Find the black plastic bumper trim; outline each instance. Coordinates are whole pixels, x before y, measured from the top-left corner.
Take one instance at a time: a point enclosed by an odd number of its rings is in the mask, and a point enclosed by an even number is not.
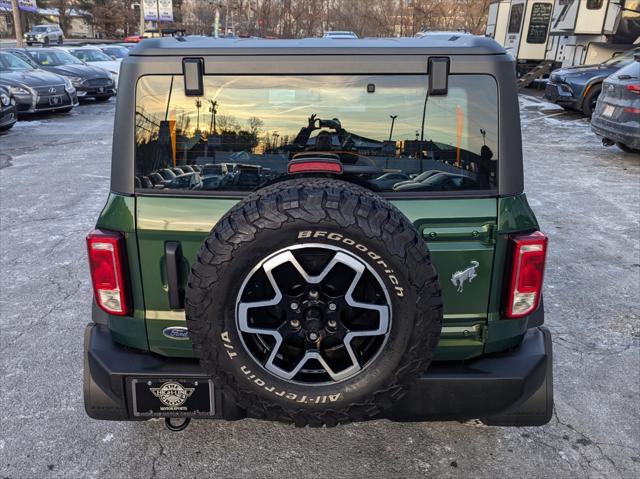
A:
[[[402,399],[386,412],[385,417],[397,421],[454,420],[482,419],[489,424],[517,426],[542,425],[550,420],[553,402],[551,336],[544,326],[528,329],[520,346],[512,351],[492,355],[466,362],[435,362]],[[168,358],[123,347],[113,342],[108,327],[91,323],[85,330],[85,382],[84,386],[85,406],[88,415],[96,419],[125,420],[139,420],[133,415],[129,378],[192,378],[204,376],[199,363],[192,359]],[[216,419],[240,419],[247,416],[220,388],[216,388]]]

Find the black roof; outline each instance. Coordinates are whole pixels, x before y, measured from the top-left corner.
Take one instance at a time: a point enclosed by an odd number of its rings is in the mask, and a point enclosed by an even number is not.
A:
[[[198,36],[154,38],[144,39],[130,51],[130,55],[139,56],[150,56],[221,55],[294,55],[333,54],[337,55],[382,54],[475,55],[492,55],[505,53],[504,48],[492,39],[463,33],[432,33],[420,38],[375,38],[353,39],[314,38],[296,39],[280,39],[274,40],[258,38],[218,38]]]

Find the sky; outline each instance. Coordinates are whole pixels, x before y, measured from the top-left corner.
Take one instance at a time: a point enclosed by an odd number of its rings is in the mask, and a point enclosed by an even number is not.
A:
[[[391,122],[390,115],[397,115],[393,132],[393,140],[413,140],[420,129],[428,79],[425,75],[402,75],[352,76],[342,75],[326,76],[311,75],[303,76],[205,76],[205,96],[201,98],[200,121],[201,130],[207,129],[210,121],[209,100],[217,101],[217,116],[232,117],[244,129],[248,129],[248,118],[257,117],[263,121],[262,135],[277,132],[280,137],[288,135],[292,138],[307,124],[307,118],[314,113],[321,119],[339,118],[344,129],[356,134],[381,141],[388,139]],[[448,96],[433,96],[428,100],[425,125],[425,139],[451,144],[456,144],[457,129],[461,127],[461,147],[478,153],[484,141],[479,129],[485,129],[487,144],[497,152],[497,96],[495,80],[485,75],[451,76]],[[137,101],[149,115],[163,120],[167,109],[167,95],[172,77],[147,77],[138,82]],[[184,96],[182,78],[176,75],[168,113],[169,118],[190,117],[189,128],[195,132],[197,121],[196,98]],[[462,114],[455,115],[458,108]]]

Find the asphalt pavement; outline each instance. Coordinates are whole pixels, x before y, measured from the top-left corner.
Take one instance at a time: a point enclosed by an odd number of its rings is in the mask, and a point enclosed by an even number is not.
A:
[[[114,103],[83,105],[66,115],[40,117],[19,123],[0,140],[0,478],[255,477],[259,478],[306,477],[357,478],[419,477],[640,478],[640,320],[638,300],[640,289],[640,157],[602,146],[582,117],[559,110],[531,96],[521,99],[527,192],[542,228],[551,238],[545,290],[546,321],[553,335],[556,408],[550,425],[534,428],[502,428],[452,422],[415,423],[369,422],[328,429],[297,429],[292,426],[252,420],[233,422],[196,421],[182,433],[168,432],[161,421],[125,423],[95,421],[85,416],[82,399],[83,328],[90,319],[91,291],[83,236],[91,230],[108,194]]]

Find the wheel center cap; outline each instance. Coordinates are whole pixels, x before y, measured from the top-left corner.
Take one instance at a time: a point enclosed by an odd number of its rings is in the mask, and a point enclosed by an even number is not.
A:
[[[316,332],[320,331],[323,327],[323,320],[321,311],[315,307],[309,307],[305,312],[305,329],[309,332]]]

